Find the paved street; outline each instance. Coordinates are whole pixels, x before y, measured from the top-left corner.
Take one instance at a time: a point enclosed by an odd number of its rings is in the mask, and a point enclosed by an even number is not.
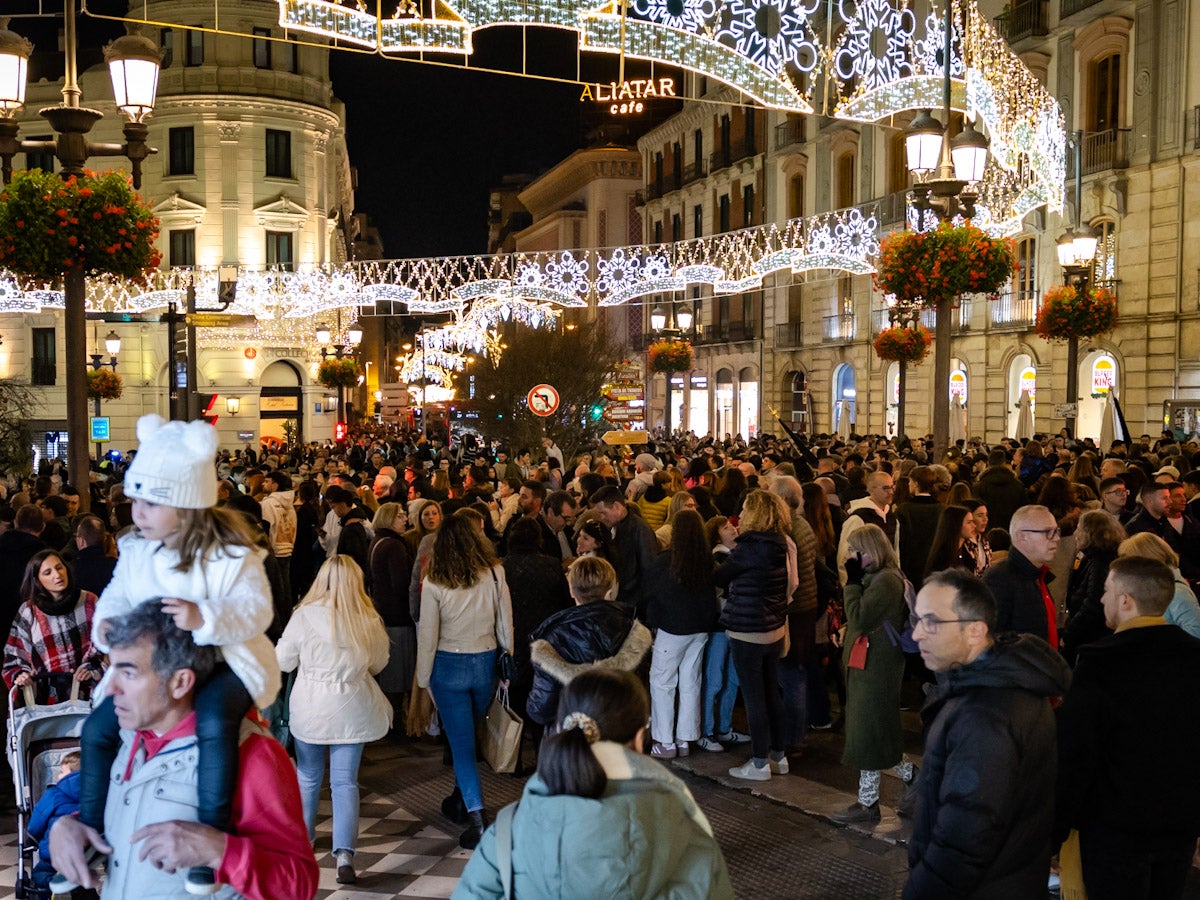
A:
[[[883,779],[884,820],[870,832],[835,827],[821,817],[853,802],[857,775],[838,765],[842,739],[837,732],[813,733],[805,757],[792,760],[792,774],[750,788],[727,777],[726,770],[741,755],[696,753],[670,765],[684,778],[710,819],[727,859],[738,897],[783,898],[891,898],[900,896],[906,873],[905,839],[907,826],[892,813],[901,790],[897,778]],[[442,898],[450,895],[470,854],[457,848],[458,828],[443,819],[437,807],[451,785],[450,769],[442,764],[441,749],[423,743],[382,741],[368,748],[362,771],[361,837],[357,860],[360,882],[350,890],[336,885],[329,835],[331,830],[328,804],[323,805],[317,847],[322,873],[318,900],[378,900],[385,897]],[[15,817],[8,811],[0,819],[0,900],[11,898],[16,858]],[[493,810],[519,796],[523,778],[492,775],[484,766],[484,792]],[[916,714],[904,714],[910,742],[915,739]],[[1200,885],[1195,877],[1186,897],[1200,898]],[[11,788],[6,785],[2,802],[11,811]]]

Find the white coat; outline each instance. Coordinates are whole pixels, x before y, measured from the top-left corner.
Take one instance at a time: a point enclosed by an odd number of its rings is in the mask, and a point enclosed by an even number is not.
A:
[[[112,578],[97,603],[93,619],[92,643],[106,654],[110,648],[100,639],[106,619],[128,613],[143,602],[153,598],[182,598],[198,605],[204,624],[191,634],[196,644],[218,646],[224,659],[261,710],[273,704],[282,683],[272,644],[265,633],[275,616],[270,588],[263,564],[266,553],[260,549],[240,546],[216,548],[185,571],[177,571],[178,553],[159,542],[147,540],[137,533],[129,533],[118,541],[120,555]],[[105,697],[104,689],[95,690],[94,697]],[[101,683],[105,688],[112,669]]]
[[[285,671],[297,670],[297,678],[290,699],[290,729],[295,739],[317,745],[364,743],[384,738],[392,722],[392,707],[372,676],[383,670],[389,659],[389,641],[382,622],[373,630],[367,647],[349,647],[333,643],[331,608],[318,604],[307,604],[295,610],[276,648],[279,666]]]

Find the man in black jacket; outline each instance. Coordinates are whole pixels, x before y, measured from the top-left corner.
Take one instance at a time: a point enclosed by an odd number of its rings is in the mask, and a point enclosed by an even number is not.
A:
[[[619,591],[618,600],[635,610],[638,619],[645,620],[647,599],[643,591],[645,574],[659,551],[655,534],[615,486],[610,485],[596,491],[590,498],[599,520],[611,529],[617,556],[616,563]]]
[[[1181,698],[1200,696],[1200,642],[1161,617],[1174,596],[1174,579],[1169,569],[1157,561],[1131,557],[1115,559],[1108,570],[1103,601],[1107,623],[1117,633],[1081,648],[1072,686],[1060,711],[1057,839],[1065,839],[1070,828],[1078,829],[1084,883],[1091,900],[1182,896],[1200,826],[1200,780],[1195,777],[1195,764],[1200,755],[1200,721],[1181,707]]]
[[[1036,635],[1058,649],[1056,607],[1047,586],[1052,577],[1048,567],[1054,558],[1060,538],[1060,532],[1053,514],[1045,506],[1029,505],[1020,508],[1013,514],[1011,524],[1011,548],[1007,558],[989,568],[984,579],[995,598],[997,607],[997,633],[1011,631]]]
[[[927,465],[914,468],[909,478],[912,489],[909,500],[897,506],[896,516],[903,539],[899,549],[901,568],[906,576],[913,585],[920,585],[923,581],[930,551],[943,507],[934,496],[937,480],[937,472]]]
[[[991,527],[1009,530],[1011,517],[1016,510],[1027,503],[1028,494],[1024,486],[1009,465],[1005,451],[1001,448],[995,448],[989,454],[988,467],[979,478],[974,489],[975,496],[987,505]]]
[[[0,535],[0,625],[6,640],[21,602],[20,589],[29,560],[39,551],[48,547],[40,538],[45,526],[45,520],[41,510],[36,504],[30,503],[21,507],[16,511],[13,528]]]
[[[1054,716],[1047,698],[1064,693],[1071,677],[1065,661],[1042,640],[1028,635],[993,636],[996,618],[995,601],[981,580],[954,568],[933,575],[917,594],[915,637],[926,665],[937,674],[937,684],[922,710],[925,732],[923,764],[918,778],[916,808],[909,848],[909,878],[903,893],[905,899],[953,897],[1003,900],[1044,896],[1052,846],[1056,741]]]
[[[75,584],[82,589],[100,596],[112,577],[117,560],[105,553],[104,544],[105,528],[101,518],[91,515],[81,516],[76,525],[74,541],[78,552],[72,562]]]

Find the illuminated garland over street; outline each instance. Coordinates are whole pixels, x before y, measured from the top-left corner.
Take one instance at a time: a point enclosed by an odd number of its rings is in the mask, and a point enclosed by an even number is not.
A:
[[[423,16],[417,3],[401,3],[389,19],[376,20],[366,0],[278,0],[282,27],[398,55],[431,52],[472,55],[474,31],[503,25],[538,26],[575,30],[580,49],[666,63],[718,80],[766,107],[800,113],[814,113],[813,100],[828,90],[835,100],[832,116],[846,120],[876,123],[902,112],[942,106],[943,16],[935,6],[920,24],[906,0],[842,0],[824,5],[817,0],[632,0],[623,25],[618,0],[441,0],[431,16]],[[1061,210],[1066,156],[1065,134],[1060,106],[970,0],[942,0],[953,3],[956,23],[951,58],[952,108],[982,120],[991,139],[992,159],[979,190],[981,219],[996,234],[1016,234],[1026,213],[1043,205]]]
[[[450,325],[421,333],[429,364],[455,370],[451,357],[471,352],[494,357],[499,351],[498,329],[511,320],[534,328],[555,328],[565,308],[614,307],[652,295],[706,284],[717,295],[760,289],[767,274],[783,271],[797,273],[825,269],[868,275],[879,252],[878,220],[873,203],[832,213],[669,244],[466,257],[451,257],[348,263],[333,267],[308,267],[295,272],[239,269],[236,299],[226,312],[257,318],[252,328],[199,329],[201,346],[223,349],[256,345],[292,348],[297,355],[318,359],[313,340],[314,319],[341,309],[344,330],[361,316],[404,313],[452,315]],[[215,268],[160,269],[145,290],[104,278],[88,282],[88,312],[154,313],[173,303],[183,311],[189,286],[195,284],[197,309],[217,308],[218,273]],[[31,313],[63,307],[62,292],[49,290],[21,291],[13,277],[0,272],[0,313]],[[430,351],[448,354],[448,358],[429,359]],[[333,340],[348,346],[344,332]]]

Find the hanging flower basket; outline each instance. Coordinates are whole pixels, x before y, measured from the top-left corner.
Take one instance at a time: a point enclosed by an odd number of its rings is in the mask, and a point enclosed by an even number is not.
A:
[[[945,223],[928,232],[900,231],[883,239],[874,279],[875,286],[883,293],[895,295],[899,301],[928,308],[936,306],[940,300],[973,293],[996,294],[1011,277],[1016,267],[1015,246],[1011,240],[993,238],[972,225],[956,226]]]
[[[1046,291],[1035,324],[1036,333],[1047,341],[1063,341],[1073,338],[1086,338],[1113,331],[1117,323],[1118,309],[1115,295],[1110,289],[1090,287],[1081,297],[1075,287],[1060,284]]]
[[[932,335],[925,327],[918,325],[913,328],[896,326],[884,329],[874,340],[874,349],[881,360],[903,362],[915,365],[923,361],[928,354],[932,341]]]
[[[693,367],[693,348],[689,341],[664,339],[653,342],[648,348],[648,359],[650,369],[655,372],[668,373],[682,372],[689,370]]]
[[[123,381],[120,375],[106,368],[96,370],[87,371],[88,385],[88,398],[92,400],[112,400],[120,398],[123,392]]]
[[[317,377],[319,382],[324,386],[329,388],[350,387],[356,386],[359,374],[357,366],[353,359],[327,359],[320,363]]]
[[[33,283],[48,283],[64,275],[70,269],[80,269],[87,275],[110,275],[143,283],[149,271],[157,267],[162,258],[154,243],[157,238],[159,222],[122,172],[67,177],[34,169],[18,172],[0,194],[0,266]]]

